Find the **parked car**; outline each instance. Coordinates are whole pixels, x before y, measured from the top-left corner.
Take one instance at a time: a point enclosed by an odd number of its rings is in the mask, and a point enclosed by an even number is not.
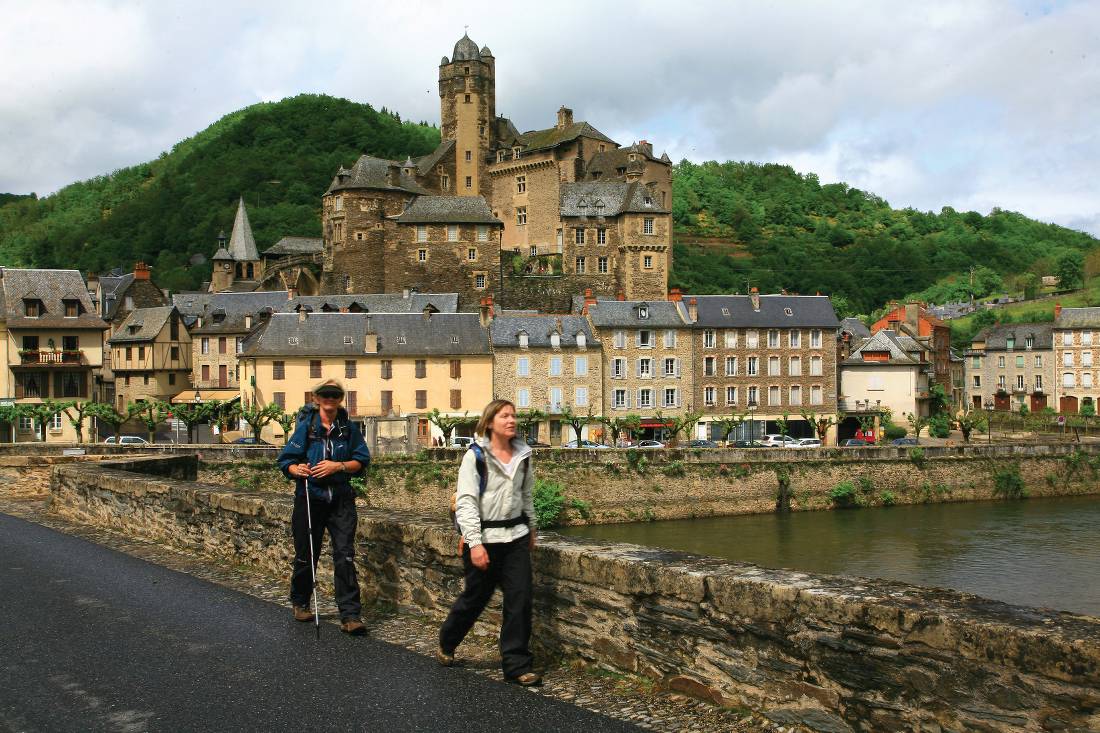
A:
[[[771,434],[765,434],[762,439],[761,442],[764,447],[783,447],[785,448],[794,447],[798,440],[787,435]]]
[[[473,443],[474,439],[468,436],[456,436],[452,438],[451,445],[455,448],[468,448]]]
[[[656,440],[641,440],[635,444],[627,447],[631,449],[662,449],[666,447],[664,443]]]
[[[843,447],[853,447],[868,446],[873,445],[866,440],[854,438],[850,438],[843,441],[841,445]]]
[[[691,448],[717,448],[720,446],[715,441],[704,439],[698,439],[690,441],[689,446]]]
[[[737,440],[730,445],[736,448],[760,448],[767,447],[762,443],[757,441]]]
[[[106,444],[133,445],[149,445],[149,441],[139,436],[123,435],[125,436],[112,436],[107,438],[104,442]]]
[[[264,440],[249,436],[241,437],[233,441],[233,444],[240,445],[248,445],[269,446],[273,444],[264,441]]]
[[[918,445],[917,439],[906,437],[899,438],[895,439],[890,443],[894,446],[914,446]]]
[[[822,443],[820,439],[814,438],[803,438],[797,440],[793,445],[789,445],[788,447],[798,449],[809,449],[822,447]]]
[[[526,442],[529,447],[534,448],[547,448],[551,447],[549,444],[537,441],[538,440],[527,439]]]
[[[588,440],[581,440],[579,448],[598,449],[606,449],[610,447],[608,446]],[[577,441],[574,440],[562,445],[563,448],[578,448]]]

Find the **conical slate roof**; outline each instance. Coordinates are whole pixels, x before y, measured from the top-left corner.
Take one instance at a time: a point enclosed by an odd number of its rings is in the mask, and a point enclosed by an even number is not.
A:
[[[455,44],[452,56],[452,61],[455,62],[467,60],[480,60],[480,53],[476,44],[465,33],[464,36]]]
[[[229,243],[229,253],[233,260],[240,261],[255,261],[259,259],[259,255],[245,208],[243,197],[241,197],[239,203]]]

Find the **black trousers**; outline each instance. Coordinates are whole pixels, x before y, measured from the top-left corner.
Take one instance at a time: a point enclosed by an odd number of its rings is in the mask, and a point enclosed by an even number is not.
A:
[[[354,561],[354,544],[357,525],[357,513],[353,494],[347,491],[330,502],[311,497],[309,501],[312,523],[313,558],[318,560],[324,532],[328,530],[333,555],[335,598],[342,619],[361,616],[361,602]],[[308,527],[305,495],[296,495],[292,518],[295,558],[291,579],[290,600],[297,606],[310,607],[312,592],[312,575],[310,567],[310,535]]]
[[[533,658],[529,649],[532,621],[532,574],[528,535],[511,542],[484,544],[491,560],[488,569],[483,572],[474,567],[470,558],[470,547],[463,548],[464,590],[455,602],[440,631],[440,647],[447,653],[452,654],[472,627],[499,586],[503,594],[503,615],[499,643],[504,675],[510,679],[531,671]]]

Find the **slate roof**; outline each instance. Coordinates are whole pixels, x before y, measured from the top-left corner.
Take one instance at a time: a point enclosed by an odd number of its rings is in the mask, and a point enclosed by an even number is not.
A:
[[[586,174],[599,173],[606,178],[619,175],[618,169],[628,167],[630,162],[629,157],[631,153],[641,156],[643,160],[665,163],[667,161],[654,157],[649,151],[649,147],[636,144],[626,148],[617,148],[596,153],[589,162],[586,169]]]
[[[444,223],[471,223],[503,226],[503,222],[494,217],[486,201],[481,196],[419,196],[401,214],[393,218],[401,224]]]
[[[560,343],[561,347],[576,347],[576,336],[579,332],[584,334],[587,346],[599,345],[599,341],[595,337],[586,318],[582,316],[564,315],[507,315],[494,318],[490,326],[490,335],[494,348],[519,347],[519,332],[525,332],[528,336],[528,346],[549,348],[551,344],[550,337],[552,333],[561,333]]]
[[[173,305],[149,308],[139,308],[131,311],[108,340],[108,344],[129,343],[148,341],[155,339],[167,322],[172,313],[178,311]],[[132,333],[132,327],[136,327],[136,331]]]
[[[241,197],[238,206],[229,242],[228,251],[231,258],[236,261],[254,261],[260,259],[245,207],[243,197]]]
[[[400,191],[419,194],[429,194],[432,193],[419,185],[414,178],[401,171],[397,173],[396,186],[389,181],[389,169],[392,164],[400,167],[400,163],[370,156],[362,155],[350,169],[340,168],[327,191],[329,193],[339,190],[352,189],[370,189]]]
[[[100,317],[92,301],[83,277],[77,270],[31,269],[0,268],[2,275],[0,282],[0,310],[3,314],[8,328],[90,328],[107,329],[107,325]],[[25,317],[24,298],[34,298],[41,301],[44,309],[42,315],[36,318]],[[64,302],[67,298],[80,301],[80,314],[74,318],[65,318]]]
[[[192,333],[199,334],[228,333],[242,333],[248,330],[244,327],[245,315],[259,316],[263,309],[270,308],[275,312],[286,305],[289,295],[287,291],[255,291],[243,293],[223,292],[214,293],[204,292],[189,292],[172,295],[172,301],[190,329],[198,317],[203,317],[203,328],[193,328]],[[219,323],[214,323],[214,312],[224,313],[224,319]]]
[[[212,259],[213,261],[232,260],[232,257],[226,248],[220,247],[216,252]]]
[[[1083,308],[1062,308],[1060,315],[1054,320],[1054,327],[1059,329],[1068,328],[1095,327],[1100,327],[1100,307],[1087,307]]]
[[[102,303],[103,317],[109,320],[114,317],[124,300],[124,294],[134,280],[133,272],[118,276],[103,276],[99,277],[100,298]]]
[[[492,124],[496,139],[510,146],[515,142],[519,141],[521,134],[510,119],[503,116],[499,116],[493,120]]]
[[[423,176],[429,174],[434,167],[455,147],[456,141],[452,139],[448,139],[441,142],[433,152],[418,159],[417,166],[419,174]]]
[[[901,336],[889,329],[882,329],[864,340],[842,364],[846,366],[866,366],[870,367],[896,365],[916,366],[925,363],[921,359],[921,353],[925,350],[919,343],[907,336]],[[864,361],[863,356],[863,351],[876,352],[887,352],[891,355],[889,361]]]
[[[378,335],[378,356],[490,355],[488,329],[481,327],[479,315],[472,313],[436,314],[427,319],[421,314],[394,313],[376,314],[354,313],[311,313],[302,321],[297,313],[276,313],[265,325],[246,340],[243,346],[243,356],[366,356],[364,349],[365,334],[370,330]]]
[[[754,311],[749,295],[708,295],[692,296],[683,294],[684,303],[696,296],[698,307],[698,317],[695,326],[701,328],[748,327],[771,327],[775,328],[812,327],[836,329],[840,326],[829,297],[823,296],[759,295],[760,310]],[[789,307],[790,315],[785,312]]]
[[[452,61],[481,60],[481,55],[476,43],[464,33],[463,37],[457,41],[454,47],[452,55]]]
[[[871,331],[859,318],[845,318],[840,321],[840,330],[849,333],[855,338],[867,338],[871,336]]]
[[[610,181],[586,181],[561,184],[561,217],[576,217],[617,216],[624,213],[643,213],[668,214],[657,203],[646,186],[640,182]],[[650,205],[645,204],[646,196],[650,197]]]
[[[683,328],[689,326],[686,308],[681,304],[665,300],[639,301],[599,300],[596,305],[589,307],[589,315],[594,325],[601,328],[625,327],[640,328],[650,327],[657,328]],[[642,306],[648,307],[648,317],[643,319],[639,314]]]
[[[458,293],[420,293],[410,292],[407,297],[400,293],[345,294],[335,295],[299,296],[287,301],[277,309],[281,312],[295,312],[302,306],[308,307],[315,313],[323,312],[326,306],[331,310],[339,311],[340,308],[349,308],[355,303],[363,312],[382,313],[420,313],[429,305],[441,313],[457,313],[458,303]]]
[[[323,251],[323,239],[317,238],[290,236],[285,236],[261,254],[266,257],[306,254],[315,254]]]
[[[518,136],[518,140],[526,153],[555,147],[572,141],[582,136],[606,142],[617,146],[618,144],[586,122],[581,121],[573,123],[562,128],[554,127],[541,130],[526,131]]]
[[[985,328],[972,338],[973,342],[985,341],[985,351],[1000,351],[1007,350],[1007,338],[1011,336],[1015,337],[1014,351],[1020,351],[1025,350],[1025,339],[1029,336],[1034,338],[1032,350],[1050,350],[1054,344],[1053,330],[1056,324],[1047,322],[1045,323],[1014,323],[997,325]]]

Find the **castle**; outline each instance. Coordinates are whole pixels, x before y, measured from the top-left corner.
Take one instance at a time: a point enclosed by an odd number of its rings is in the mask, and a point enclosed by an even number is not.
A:
[[[560,107],[554,127],[520,133],[510,119],[496,113],[495,59],[487,46],[480,48],[465,34],[439,64],[441,143],[431,154],[401,162],[363,155],[349,168],[340,168],[322,199],[322,235],[319,289],[323,294],[422,291],[458,293],[462,309],[473,309],[485,295],[510,308],[568,309],[569,298],[590,289],[595,296],[664,300],[671,263],[671,162],[666,154],[655,158],[652,145],[645,140],[624,148],[585,121],[574,121],[572,109]],[[265,279],[273,283],[279,260],[265,261]],[[248,287],[223,276],[217,279],[218,289]]]

